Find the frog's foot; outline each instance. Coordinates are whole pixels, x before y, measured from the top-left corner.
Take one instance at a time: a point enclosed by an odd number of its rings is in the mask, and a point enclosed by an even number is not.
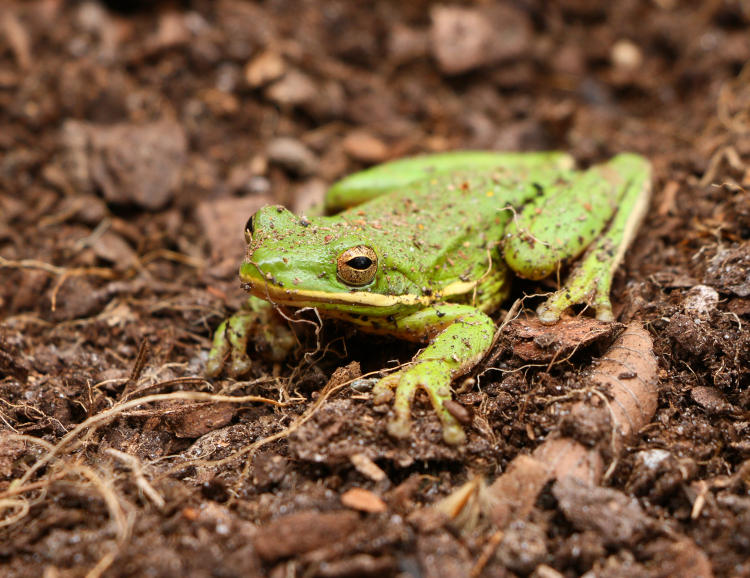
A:
[[[263,357],[272,361],[282,361],[296,344],[295,336],[286,325],[271,318],[273,311],[269,308],[251,311],[240,311],[222,323],[214,334],[212,347],[208,355],[205,372],[208,377],[218,376],[224,369],[231,377],[239,377],[248,374],[252,366],[252,361],[248,353],[248,344],[252,341],[255,350]]]
[[[210,377],[216,377],[226,368],[228,374],[235,376],[246,374],[250,370],[252,363],[247,353],[247,345],[249,334],[255,324],[254,313],[242,312],[232,316],[221,324],[215,332],[211,349],[206,364],[205,374]]]
[[[537,309],[537,315],[540,321],[545,324],[552,324],[557,322],[563,312],[573,305],[586,304],[594,307],[597,319],[601,321],[615,321],[609,296],[611,283],[611,274],[598,268],[588,271],[585,263],[573,272],[565,285],[554,293],[543,303]]]
[[[403,439],[409,436],[411,428],[411,405],[418,390],[423,389],[428,395],[432,405],[442,424],[443,440],[450,445],[459,445],[465,441],[465,434],[461,426],[445,406],[445,402],[452,400],[451,383],[451,370],[445,361],[428,359],[419,361],[415,365],[382,378],[373,388],[373,401],[376,405],[388,402],[393,398],[393,390],[395,390],[395,400],[393,404],[394,415],[387,425],[388,434],[396,438]]]

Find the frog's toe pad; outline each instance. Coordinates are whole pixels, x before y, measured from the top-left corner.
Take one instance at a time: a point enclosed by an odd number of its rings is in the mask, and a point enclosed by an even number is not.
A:
[[[388,434],[393,437],[399,439],[403,439],[408,438],[411,432],[411,421],[409,420],[395,418],[388,422],[387,427]]]
[[[466,440],[466,435],[462,427],[457,424],[443,424],[443,438],[446,443],[450,445],[462,445]]]

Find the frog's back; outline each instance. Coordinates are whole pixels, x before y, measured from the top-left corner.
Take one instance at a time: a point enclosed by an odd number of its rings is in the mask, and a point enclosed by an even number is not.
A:
[[[562,171],[572,169],[575,163],[570,155],[560,152],[523,152],[454,151],[449,153],[438,153],[401,159],[382,164],[349,176],[335,183],[328,191],[325,198],[325,210],[330,214],[361,204],[378,197],[419,183],[426,180],[437,179],[458,172],[491,174],[495,172],[503,172],[529,175],[541,171]]]
[[[491,240],[499,240],[507,223],[526,202],[538,195],[563,173],[558,169],[534,172],[534,177],[526,170],[500,168],[492,172],[457,170],[411,183],[343,212],[339,216],[348,222],[367,224],[384,231],[394,240],[411,240],[416,244],[429,244],[437,248],[474,239],[480,239],[484,242]]]

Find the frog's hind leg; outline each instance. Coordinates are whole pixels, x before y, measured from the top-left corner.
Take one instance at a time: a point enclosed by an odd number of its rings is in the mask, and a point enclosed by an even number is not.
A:
[[[606,178],[622,180],[617,208],[607,227],[597,240],[586,251],[562,287],[537,308],[537,315],[542,323],[555,323],[567,308],[575,304],[587,303],[595,308],[597,319],[607,321],[614,320],[610,298],[610,291],[614,273],[621,262],[647,211],[650,198],[651,180],[651,166],[647,160],[635,154],[620,154],[605,164],[591,170],[600,170]]]

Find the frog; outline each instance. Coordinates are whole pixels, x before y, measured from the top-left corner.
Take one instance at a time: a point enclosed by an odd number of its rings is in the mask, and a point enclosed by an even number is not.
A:
[[[452,151],[393,160],[346,177],[331,186],[324,198],[325,215],[299,217],[280,205],[266,205],[250,217],[245,227],[246,255],[238,270],[242,286],[252,296],[253,312],[237,314],[217,328],[206,371],[215,376],[225,367],[230,374],[240,375],[251,367],[247,351],[248,334],[263,308],[315,308],[322,317],[343,320],[362,331],[414,342],[423,346],[409,362],[378,379],[371,390],[373,405],[389,407],[385,429],[395,439],[409,438],[412,427],[412,409],[417,393],[423,390],[441,423],[443,442],[457,447],[467,440],[462,417],[453,400],[453,383],[473,370],[493,347],[496,326],[492,316],[508,297],[513,277],[538,280],[568,271],[565,282],[538,306],[535,314],[543,324],[554,324],[574,305],[593,310],[600,321],[614,321],[610,292],[613,278],[646,213],[650,202],[651,164],[644,156],[625,152],[581,171],[570,154],[556,151],[530,152]]]

